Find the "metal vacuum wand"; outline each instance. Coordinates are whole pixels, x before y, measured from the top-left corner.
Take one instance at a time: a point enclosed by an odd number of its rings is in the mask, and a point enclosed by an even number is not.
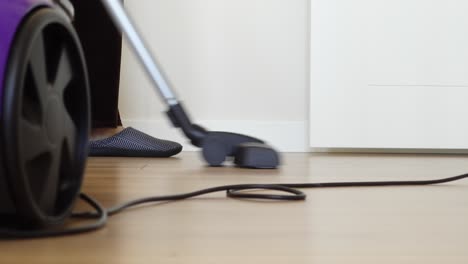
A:
[[[149,51],[148,47],[135,27],[129,15],[124,8],[120,0],[102,0],[108,13],[109,13],[118,29],[126,36],[134,52],[138,57],[139,61],[143,64],[144,68],[152,81],[155,89],[164,99],[168,105],[174,105],[178,103],[173,91],[164,77],[160,68],[155,62],[156,61],[154,57]]]
[[[169,109],[167,113],[174,126],[181,128],[185,135],[190,139],[192,144],[202,148],[203,157],[210,166],[220,166],[228,158],[233,157],[235,164],[242,167],[255,168],[276,168],[279,164],[279,154],[271,147],[259,139],[244,135],[227,132],[209,131],[200,126],[193,124],[172,90],[158,66],[154,57],[150,52],[140,34],[139,34],[130,17],[125,10],[120,0],[101,0],[110,16],[119,30],[123,33],[128,40],[130,45],[152,81],[155,89],[168,105]]]

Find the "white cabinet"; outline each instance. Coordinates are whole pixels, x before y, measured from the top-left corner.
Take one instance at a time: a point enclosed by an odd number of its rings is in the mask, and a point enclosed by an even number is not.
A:
[[[314,148],[393,148],[438,149],[468,149],[468,1],[464,0],[311,0],[311,78],[310,101],[310,146]]]

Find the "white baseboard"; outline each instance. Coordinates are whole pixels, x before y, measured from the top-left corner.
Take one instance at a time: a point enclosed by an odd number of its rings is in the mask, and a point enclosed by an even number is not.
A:
[[[275,121],[268,122],[262,121],[246,121],[242,120],[238,121],[212,120],[200,121],[196,123],[210,130],[215,131],[224,131],[244,134],[262,139],[267,142],[280,152],[309,152],[307,122],[301,122]],[[181,143],[184,147],[184,151],[196,151],[197,149],[190,144],[187,138],[184,137],[181,130],[173,128],[168,121],[162,120],[141,120],[123,119],[124,126],[131,126],[153,136],[158,138],[172,140]]]

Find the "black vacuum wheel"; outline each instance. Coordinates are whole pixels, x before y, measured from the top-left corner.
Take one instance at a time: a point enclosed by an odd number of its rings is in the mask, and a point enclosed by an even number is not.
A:
[[[51,8],[42,8],[35,11],[25,19],[15,38],[15,42],[9,57],[5,86],[1,125],[2,129],[1,145],[0,149],[3,153],[6,180],[15,210],[15,216],[24,226],[39,227],[62,223],[70,213],[81,188],[87,155],[90,116],[87,72],[82,50],[78,37],[71,24],[62,14]]]

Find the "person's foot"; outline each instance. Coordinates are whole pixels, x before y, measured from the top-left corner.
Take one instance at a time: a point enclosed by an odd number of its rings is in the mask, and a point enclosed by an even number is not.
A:
[[[108,156],[131,157],[169,157],[178,154],[182,149],[182,145],[176,142],[155,138],[133,128],[129,127],[125,128],[121,127],[105,129],[94,129],[91,134],[91,139],[89,143],[89,156]]]

